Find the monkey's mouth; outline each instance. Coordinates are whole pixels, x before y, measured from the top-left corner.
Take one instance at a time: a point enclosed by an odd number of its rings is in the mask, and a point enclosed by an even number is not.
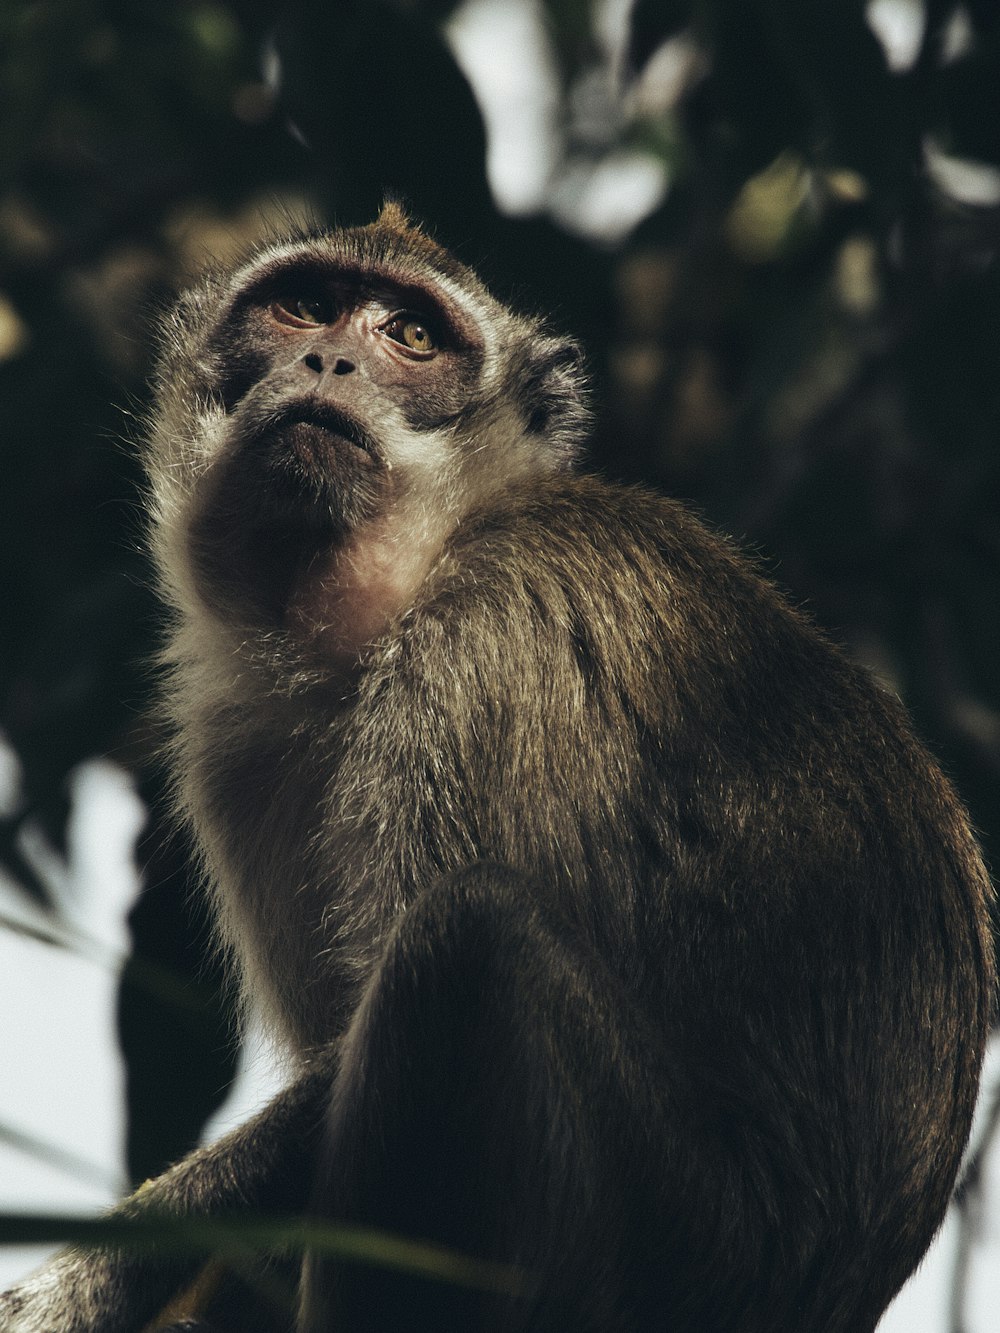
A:
[[[308,402],[289,407],[261,433],[262,442],[270,449],[276,448],[283,454],[290,457],[309,474],[326,477],[342,458],[345,447],[357,453],[357,460],[371,465],[377,458],[377,449],[370,435],[350,416],[339,409],[322,403]]]

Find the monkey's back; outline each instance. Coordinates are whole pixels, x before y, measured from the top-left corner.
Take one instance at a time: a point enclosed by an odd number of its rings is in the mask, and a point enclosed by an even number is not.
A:
[[[563,477],[505,494],[457,530],[418,599],[381,647],[362,682],[337,788],[355,826],[368,826],[380,850],[373,876],[394,883],[403,902],[440,874],[475,861],[499,862],[523,873],[560,922],[615,970],[628,994],[637,995],[663,1061],[656,1075],[687,1129],[719,1165],[718,1197],[753,1201],[754,1216],[719,1217],[719,1228],[762,1237],[744,1279],[774,1316],[779,1279],[826,1252],[815,1308],[831,1309],[830,1272],[840,1272],[846,1311],[859,1318],[859,1287],[868,1284],[872,1311],[912,1265],[943,1215],[970,1123],[993,987],[988,880],[961,806],[890,695],[831,645],[727,544],[672,501],[586,477]],[[699,1272],[699,1238],[681,1234],[676,1263],[709,1290],[718,1275]],[[790,1187],[804,1203],[795,1234],[784,1234],[769,1211]],[[648,1168],[677,1190],[684,1163],[664,1160]],[[365,767],[388,750],[377,794],[365,785]],[[809,1294],[795,1294],[797,1327],[809,1328]]]

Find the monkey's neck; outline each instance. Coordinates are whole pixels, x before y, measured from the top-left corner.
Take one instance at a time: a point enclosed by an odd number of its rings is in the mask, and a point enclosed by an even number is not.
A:
[[[291,639],[299,644],[312,665],[326,666],[336,673],[351,672],[363,659],[367,651],[410,606],[442,547],[449,525],[412,511],[414,506],[401,501],[386,515],[372,521],[338,545],[315,554],[292,587],[285,613],[285,627]]]

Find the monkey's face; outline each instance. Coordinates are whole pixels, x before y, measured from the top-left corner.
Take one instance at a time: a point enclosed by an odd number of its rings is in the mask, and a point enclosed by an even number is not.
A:
[[[394,212],[385,213],[376,225],[267,249],[227,281],[209,281],[182,301],[161,378],[161,409],[149,456],[158,505],[160,563],[190,607],[192,590],[203,608],[229,623],[258,624],[304,638],[336,658],[353,658],[409,600],[450,532],[472,508],[512,481],[565,463],[571,426],[583,421],[577,350],[501,307],[469,272]]]
[[[199,502],[190,533],[196,569],[203,587],[229,604],[245,601],[278,620],[301,608],[303,585],[322,581],[341,591],[354,565],[382,554],[375,546],[418,504],[423,513],[447,509],[447,483],[455,465],[452,431],[481,381],[484,346],[476,325],[432,287],[392,282],[383,276],[293,261],[266,273],[239,296],[212,342],[220,373],[216,394],[225,412],[221,444],[199,487]],[[322,615],[321,599],[312,598],[311,610]]]

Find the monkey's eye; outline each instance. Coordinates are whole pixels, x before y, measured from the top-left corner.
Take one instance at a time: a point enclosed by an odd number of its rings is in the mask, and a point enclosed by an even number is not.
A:
[[[276,317],[283,322],[301,326],[319,326],[332,322],[332,303],[326,297],[299,293],[290,293],[276,299],[272,308]]]
[[[394,341],[414,352],[421,354],[428,354],[438,350],[438,340],[429,325],[420,318],[407,311],[394,317],[383,327],[383,331]]]

